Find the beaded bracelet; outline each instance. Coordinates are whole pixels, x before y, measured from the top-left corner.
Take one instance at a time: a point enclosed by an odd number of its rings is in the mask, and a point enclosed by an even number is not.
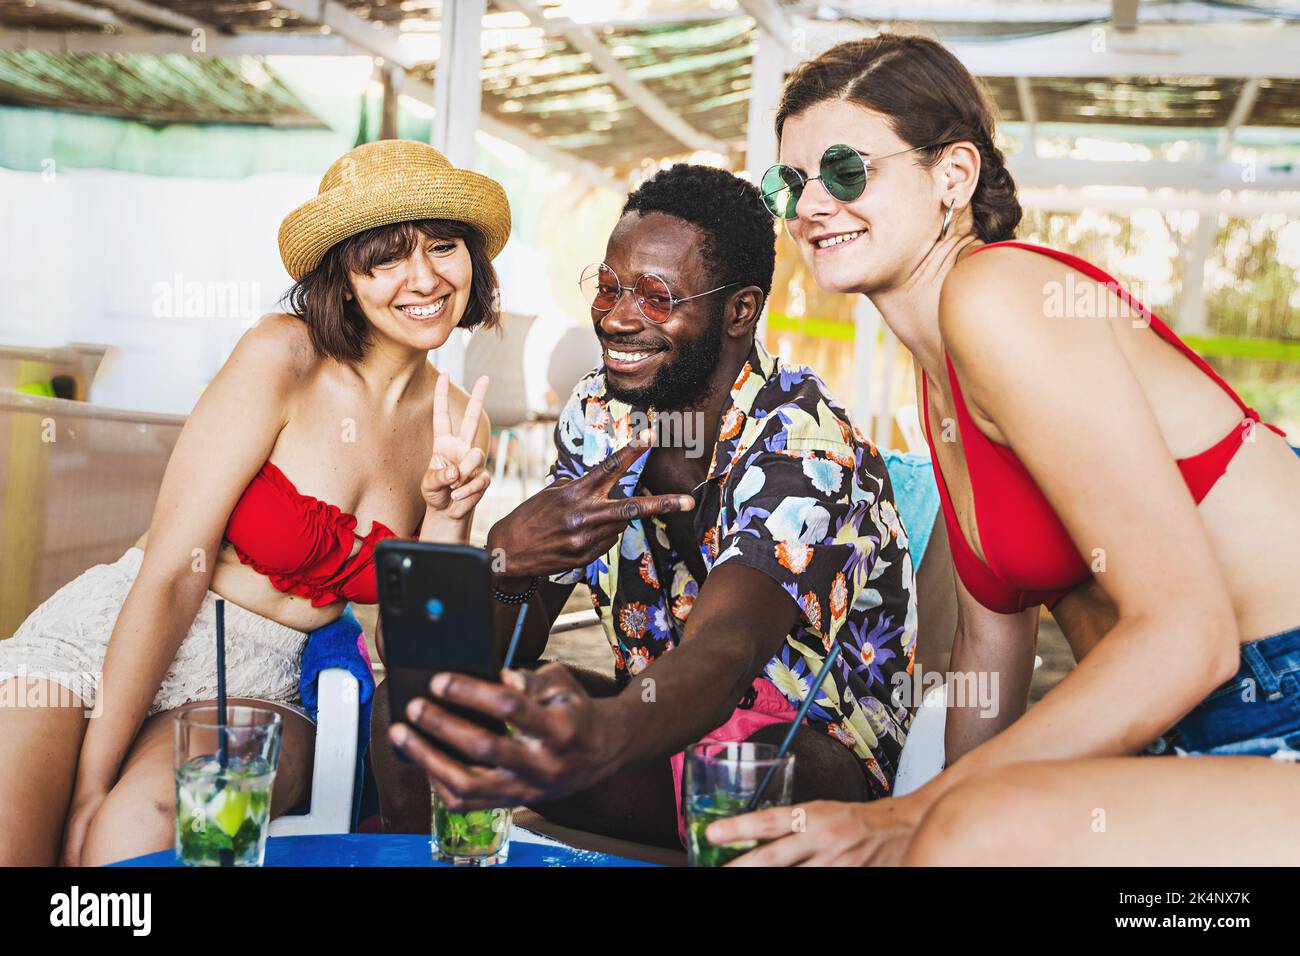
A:
[[[532,577],[526,590],[518,594],[511,594],[494,587],[493,591],[494,597],[498,602],[508,605],[520,605],[526,603],[538,589],[539,577]]]

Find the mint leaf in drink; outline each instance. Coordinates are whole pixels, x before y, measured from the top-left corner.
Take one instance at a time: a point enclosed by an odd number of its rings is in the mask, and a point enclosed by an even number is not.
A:
[[[250,817],[245,819],[232,839],[232,847],[236,855],[243,855],[251,848],[255,846],[261,834],[262,829],[256,819]]]

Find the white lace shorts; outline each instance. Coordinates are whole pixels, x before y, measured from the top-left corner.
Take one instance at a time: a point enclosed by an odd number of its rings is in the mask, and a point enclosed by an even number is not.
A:
[[[143,550],[132,546],[113,564],[95,565],[64,586],[32,612],[10,639],[0,641],[0,680],[12,676],[43,677],[74,692],[89,709],[95,709],[104,659],[114,624],[142,563]],[[255,698],[301,710],[299,683],[302,654],[308,634],[267,619],[227,600],[225,614],[226,691],[229,697]],[[149,709],[149,716],[195,701],[214,700],[216,695],[215,601],[219,596],[209,589]]]

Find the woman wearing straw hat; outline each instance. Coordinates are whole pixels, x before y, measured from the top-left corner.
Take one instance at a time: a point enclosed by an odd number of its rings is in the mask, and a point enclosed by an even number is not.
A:
[[[474,509],[490,480],[483,467],[489,430],[482,408],[486,378],[468,395],[435,370],[427,358],[457,328],[492,327],[497,321],[497,282],[491,262],[508,240],[511,213],[499,183],[454,166],[421,142],[382,141],[353,149],[328,169],[316,196],[286,216],[278,236],[282,259],[295,284],[286,296],[292,314],[269,314],[244,336],[189,415],[167,467],[148,532],[114,564],[94,566],[39,606],[0,651],[0,756],[0,864],[98,864],[164,848],[173,840],[172,718],[178,708],[215,697],[214,601],[225,597],[227,695],[271,705],[283,715],[283,751],[271,807],[273,816],[298,803],[309,783],[313,735],[310,722],[298,711],[300,660],[307,633],[338,619],[348,602],[375,603],[374,546],[388,536],[465,542]],[[22,701],[54,699],[72,683],[67,675],[79,676],[70,707],[21,706]]]
[[[769,211],[784,222],[822,288],[867,295],[914,357],[918,393],[957,574],[958,621],[948,686],[946,770],[915,792],[866,804],[812,804],[799,833],[791,833],[788,812],[758,814],[713,824],[712,841],[773,840],[741,859],[748,865],[888,862],[1188,864],[1300,863],[1300,588],[1300,462],[1282,436],[1129,291],[1090,262],[1013,239],[1021,214],[1015,184],[994,141],[992,110],[977,82],[952,53],[930,37],[884,34],[837,45],[792,72],[776,114],[781,160],[762,179]],[[1049,606],[1079,665],[1027,711],[1041,606]],[[994,705],[969,692],[973,678],[996,689]],[[1205,756],[1135,760],[1142,751]]]

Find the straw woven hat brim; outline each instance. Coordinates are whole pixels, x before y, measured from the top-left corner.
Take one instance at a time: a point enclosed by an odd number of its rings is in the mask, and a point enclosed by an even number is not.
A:
[[[319,265],[326,252],[339,241],[375,227],[418,219],[446,219],[472,224],[483,234],[489,258],[495,258],[509,238],[511,223],[509,204],[503,188],[496,181],[475,172],[454,167],[440,152],[428,144],[404,140],[384,140],[356,147],[333,164],[323,178],[317,195],[286,215],[279,231],[279,247],[285,268],[295,282]]]

